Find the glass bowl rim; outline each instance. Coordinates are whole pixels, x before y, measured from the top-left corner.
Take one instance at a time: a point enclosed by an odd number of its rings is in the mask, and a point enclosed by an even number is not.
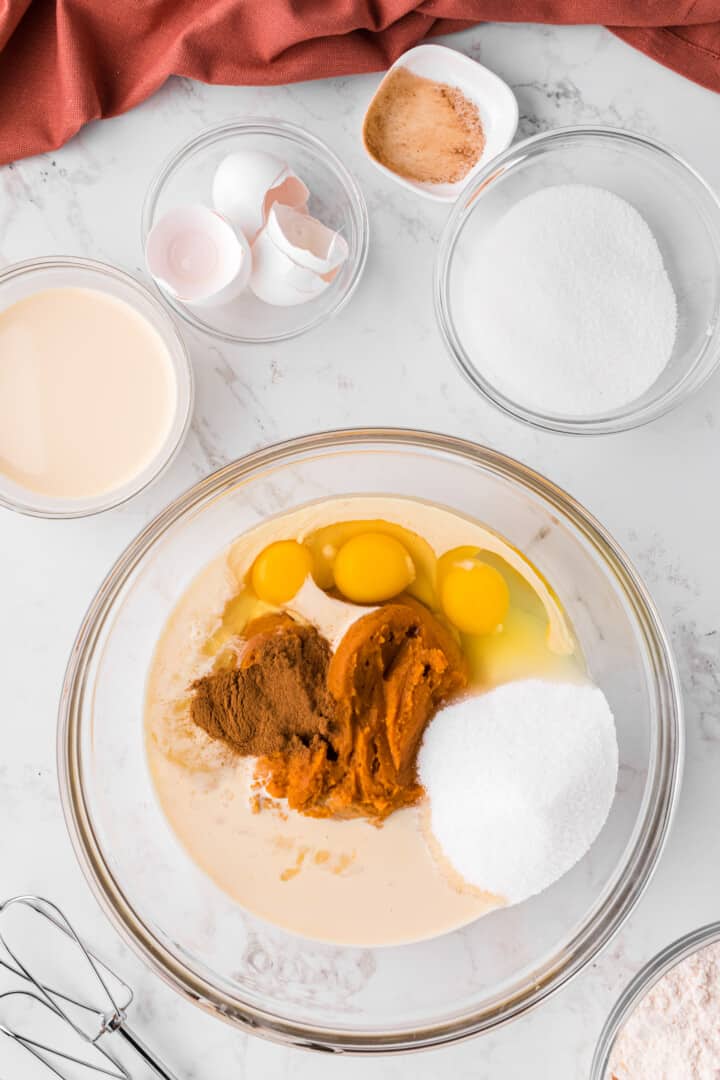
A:
[[[643,426],[663,416],[682,403],[714,374],[720,362],[720,301],[718,305],[718,317],[696,358],[709,357],[702,371],[689,371],[657,398],[639,407],[632,402],[604,416],[600,414],[584,417],[543,413],[527,408],[500,392],[471,362],[456,331],[449,304],[449,281],[453,254],[465,218],[476,199],[484,190],[528,157],[537,155],[565,140],[604,140],[621,145],[630,144],[641,147],[657,157],[668,159],[680,168],[708,199],[713,211],[713,220],[705,222],[712,231],[716,258],[714,281],[717,289],[720,282],[720,198],[699,172],[680,155],[664,144],[647,136],[618,127],[598,125],[572,125],[541,132],[511,145],[508,149],[491,160],[459,195],[441,234],[435,259],[433,292],[436,321],[443,341],[456,366],[472,387],[494,406],[510,417],[542,430],[571,435],[602,435],[622,432]]]
[[[188,433],[193,413],[195,389],[193,368],[187,347],[171,316],[145,284],[126,271],[109,263],[81,256],[51,255],[15,262],[0,268],[0,290],[8,281],[45,270],[87,270],[101,278],[114,279],[132,292],[138,293],[151,307],[162,324],[162,336],[169,353],[173,369],[186,399],[184,410],[176,436],[158,456],[158,466],[140,486],[132,487],[130,482],[93,499],[82,500],[93,505],[76,508],[72,506],[42,509],[29,505],[0,492],[0,507],[33,517],[55,520],[64,520],[91,517],[123,505],[143,492],[164,474],[175,459]]]
[[[58,711],[57,762],[62,807],[75,854],[94,895],[117,932],[146,965],[185,998],[241,1028],[285,1044],[329,1051],[372,1054],[421,1049],[447,1044],[500,1026],[530,1010],[566,983],[600,953],[621,926],[647,887],[667,838],[679,791],[684,755],[684,735],[680,686],[671,647],[653,602],[628,559],[600,523],[571,496],[527,466],[499,452],[457,437],[403,428],[361,428],[322,432],[289,440],[253,452],[217,470],[175,499],[138,534],[116,561],[92,601],[79,630],[68,662]],[[579,530],[622,589],[652,660],[651,668],[659,699],[651,791],[646,790],[626,853],[625,862],[603,906],[594,909],[564,949],[562,958],[547,964],[543,977],[530,979],[481,1011],[438,1023],[430,1022],[423,1029],[359,1032],[296,1022],[260,1009],[218,989],[167,950],[136,913],[105,863],[84,796],[80,747],[80,717],[85,695],[85,677],[101,632],[121,587],[157,540],[189,511],[196,512],[239,481],[273,466],[291,463],[303,457],[353,448],[417,450],[447,455],[484,468],[541,498]]]
[[[720,921],[714,921],[689,932],[676,939],[650,958],[625,986],[612,1008],[603,1026],[593,1057],[589,1080],[605,1080],[611,1054],[621,1029],[639,1003],[656,983],[678,964],[706,946],[720,941]]]
[[[174,301],[153,282],[153,287],[164,305],[199,332],[232,344],[267,345],[296,338],[316,328],[344,308],[358,287],[367,261],[369,246],[369,219],[366,201],[359,183],[337,154],[319,137],[294,123],[267,117],[249,116],[237,121],[226,121],[202,130],[178,147],[166,157],[152,179],[144,199],[141,214],[141,247],[144,254],[148,234],[152,225],[159,198],[168,179],[203,144],[213,145],[227,136],[246,134],[280,135],[291,139],[312,150],[328,161],[341,180],[354,218],[359,240],[356,260],[350,280],[331,308],[320,313],[306,325],[292,330],[259,338],[232,333],[211,326],[197,317],[186,305]]]

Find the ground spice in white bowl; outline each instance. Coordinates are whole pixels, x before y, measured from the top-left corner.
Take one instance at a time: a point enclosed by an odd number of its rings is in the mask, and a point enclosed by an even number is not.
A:
[[[413,181],[437,184],[454,183],[464,179],[481,157],[486,142],[478,108],[459,88],[418,75],[401,65],[390,72],[372,102],[365,119],[363,133],[366,149],[375,160],[400,176]]]

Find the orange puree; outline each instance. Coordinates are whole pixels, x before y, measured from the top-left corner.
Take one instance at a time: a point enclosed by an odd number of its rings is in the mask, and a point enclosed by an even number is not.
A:
[[[467,685],[464,657],[452,634],[421,603],[404,597],[372,611],[354,622],[332,656],[317,631],[281,617],[272,629],[265,620],[254,639],[252,623],[229,694],[227,671],[207,676],[194,685],[196,701],[213,702],[213,721],[206,720],[207,708],[193,708],[193,718],[211,735],[222,737],[241,754],[253,754],[253,742],[243,724],[245,739],[239,739],[237,719],[221,715],[224,708],[236,709],[247,691],[265,696],[259,710],[264,720],[257,774],[270,796],[287,799],[290,807],[314,817],[362,816],[380,820],[396,809],[415,803],[423,793],[416,776],[416,757],[424,729],[439,706]],[[274,742],[278,749],[268,754],[268,721],[275,715],[283,728]],[[294,731],[292,717],[299,718]]]

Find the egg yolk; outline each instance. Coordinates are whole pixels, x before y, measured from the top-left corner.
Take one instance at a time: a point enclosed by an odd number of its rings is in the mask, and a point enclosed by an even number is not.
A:
[[[415,577],[415,568],[412,558],[402,543],[391,535],[378,532],[365,532],[350,538],[338,550],[334,564],[334,577],[336,586],[345,598],[356,603],[376,603],[388,600],[396,596],[409,586]]]
[[[465,559],[448,567],[442,578],[440,596],[443,611],[455,627],[464,633],[480,635],[492,633],[505,619],[510,601],[508,586],[502,574],[492,566],[479,560]]]
[[[259,598],[269,604],[280,605],[292,599],[298,592],[312,568],[312,560],[309,550],[302,544],[293,540],[283,540],[272,543],[260,553],[253,564],[251,572],[251,582],[253,590]]]

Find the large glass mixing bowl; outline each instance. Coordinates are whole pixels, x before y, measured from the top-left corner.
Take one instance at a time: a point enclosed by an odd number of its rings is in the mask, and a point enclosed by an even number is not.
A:
[[[402,430],[357,430],[320,434],[261,450],[216,472],[170,505],[136,538],[111,570],[87,613],[70,658],[59,716],[59,772],[64,810],[77,855],[94,892],[118,931],[138,955],[182,995],[228,1021],[275,1039],[326,1050],[389,1051],[435,1046],[494,1028],[538,1004],[590,962],[620,926],[646,886],[666,839],[681,774],[683,737],[678,682],[669,645],[650,598],[622,552],[600,526],[573,499],[528,468],[490,450],[450,437]],[[440,504],[493,526],[528,556],[553,585],[576,630],[593,679],[602,687],[616,715],[621,765],[618,792],[607,824],[586,858],[550,889],[522,905],[497,911],[453,933],[416,944],[375,949],[343,948],[296,938],[247,914],[194,865],[176,840],[155,798],[145,757],[142,716],[145,681],[154,646],[172,606],[198,571],[241,533],[269,516],[327,496],[392,493]]]

